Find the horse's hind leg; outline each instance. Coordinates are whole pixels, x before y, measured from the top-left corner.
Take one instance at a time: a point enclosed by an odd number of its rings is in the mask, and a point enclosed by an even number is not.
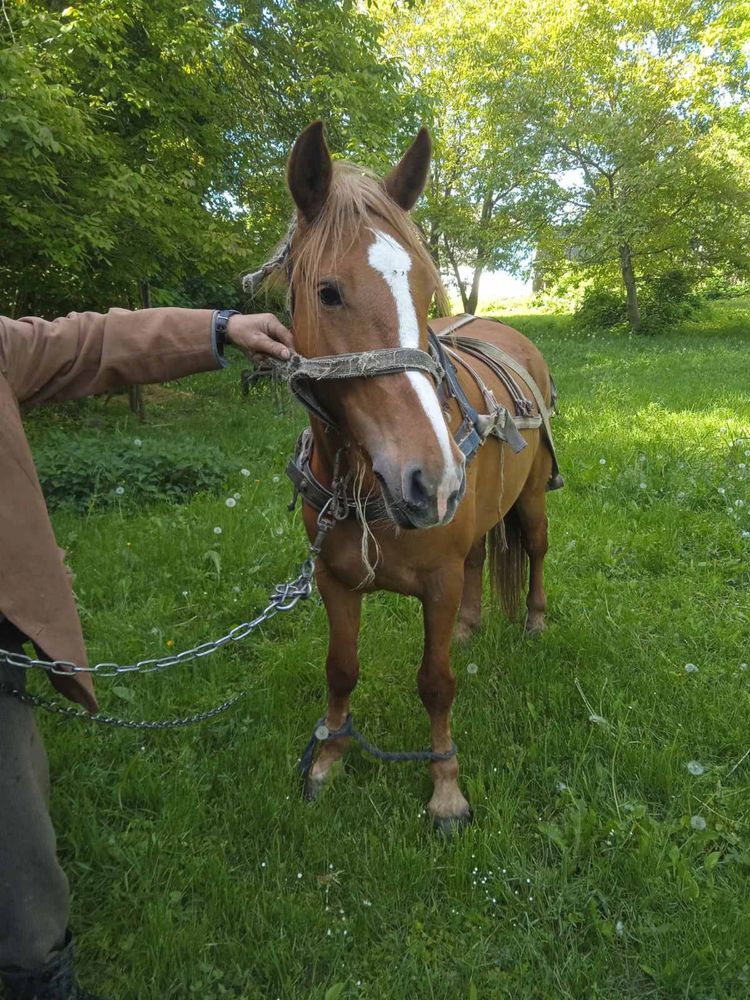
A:
[[[332,731],[341,728],[348,716],[350,695],[357,683],[359,668],[357,645],[361,614],[362,594],[345,587],[329,574],[324,565],[319,562],[316,577],[318,588],[326,608],[329,622],[329,646],[326,666],[328,685],[328,708],[325,722],[328,729]],[[332,768],[341,758],[348,744],[348,737],[325,741],[306,781],[305,796],[309,799],[314,799],[329,776]]]
[[[486,550],[486,536],[483,536],[471,549],[466,557],[464,564],[464,578],[463,591],[457,624],[455,631],[455,638],[460,641],[468,639],[479,627],[481,623],[482,603],[483,572]]]
[[[418,688],[421,699],[430,717],[432,750],[441,753],[450,751],[452,747],[450,713],[455,694],[456,678],[451,666],[449,652],[451,635],[461,595],[462,583],[461,564],[452,573],[444,572],[422,597],[425,631],[425,643],[422,663],[418,675]],[[458,759],[454,756],[449,759],[431,762],[434,790],[428,808],[438,829],[447,832],[467,821],[471,814],[470,808],[458,785]]]
[[[529,586],[527,600],[527,610],[526,631],[533,636],[546,629],[545,614],[547,604],[544,586],[544,561],[548,548],[548,523],[546,513],[546,485],[551,474],[551,457],[547,448],[541,445],[529,476],[515,505],[521,527],[522,541],[529,560]]]

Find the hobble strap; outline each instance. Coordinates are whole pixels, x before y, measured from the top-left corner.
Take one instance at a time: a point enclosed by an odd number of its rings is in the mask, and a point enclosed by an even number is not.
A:
[[[359,731],[354,728],[352,717],[349,713],[344,723],[338,730],[329,730],[325,724],[325,717],[321,718],[316,725],[312,735],[298,763],[298,768],[303,777],[308,778],[313,765],[315,750],[318,743],[345,737],[353,737],[363,750],[378,759],[389,762],[422,761],[441,761],[450,759],[457,754],[457,745],[453,743],[451,749],[445,752],[429,751],[404,751],[398,752],[381,750],[368,741]]]

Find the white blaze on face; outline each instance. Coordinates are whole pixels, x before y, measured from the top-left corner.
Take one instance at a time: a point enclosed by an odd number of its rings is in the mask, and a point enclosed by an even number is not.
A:
[[[368,249],[368,262],[384,278],[395,300],[399,329],[399,346],[406,348],[419,348],[419,327],[408,278],[412,262],[406,250],[389,235],[379,230],[372,230],[376,238]],[[443,458],[443,471],[438,493],[438,516],[441,521],[447,512],[448,497],[460,486],[461,471],[453,457],[447,426],[432,381],[425,372],[409,371],[407,375],[426,414],[433,427]]]

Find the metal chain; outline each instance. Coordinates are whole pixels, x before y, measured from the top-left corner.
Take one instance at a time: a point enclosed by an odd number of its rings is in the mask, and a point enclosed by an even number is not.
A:
[[[165,730],[181,728],[209,720],[225,712],[246,696],[247,692],[242,691],[214,708],[185,717],[166,720],[127,720],[99,713],[94,714],[62,705],[52,700],[16,688],[8,684],[0,684],[0,693],[11,696],[23,703],[40,708],[49,713],[102,725],[133,730]]]
[[[87,673],[99,676],[115,676],[128,673],[150,673],[207,656],[232,642],[239,642],[278,613],[292,610],[300,600],[306,600],[312,594],[314,567],[325,537],[335,524],[348,515],[345,480],[338,476],[340,452],[336,457],[332,497],[318,515],[316,536],[295,580],[275,586],[265,609],[252,620],[237,626],[219,639],[203,643],[186,651],[163,658],[143,660],[131,665],[122,665],[106,662],[88,668],[63,660],[46,661],[0,649],[0,664],[27,669],[38,668],[57,675]],[[9,684],[0,683],[0,693],[11,696],[22,702],[54,714],[113,727],[135,730],[163,730],[181,728],[209,720],[225,712],[245,697],[247,692],[243,691],[211,709],[185,717],[168,720],[127,720],[99,713],[93,714],[58,704],[53,700],[28,693]]]
[[[52,674],[67,676],[85,673],[101,677],[112,677],[130,673],[150,673],[163,670],[210,655],[231,643],[240,642],[278,613],[292,610],[300,600],[306,600],[312,593],[315,562],[325,537],[337,521],[346,517],[348,510],[341,502],[342,491],[340,484],[336,483],[337,490],[318,516],[318,532],[295,579],[275,586],[271,594],[268,604],[261,613],[251,620],[236,626],[220,638],[202,643],[189,649],[163,657],[140,660],[133,664],[122,665],[107,661],[88,667],[65,660],[43,660],[23,654],[0,649],[0,664],[24,669],[37,668]]]

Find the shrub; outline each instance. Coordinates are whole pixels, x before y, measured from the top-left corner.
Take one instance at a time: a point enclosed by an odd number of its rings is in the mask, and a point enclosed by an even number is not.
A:
[[[576,325],[583,329],[609,329],[626,321],[626,309],[624,297],[603,286],[592,286],[586,289],[582,301],[575,313],[574,317]]]
[[[640,297],[641,315],[642,320],[641,333],[658,333],[673,326],[696,308],[698,296],[693,292],[691,280],[685,272],[678,270],[670,270],[643,285]]]
[[[188,442],[146,440],[139,444],[137,439],[87,434],[70,437],[60,434],[48,439],[35,455],[41,485],[50,511],[65,507],[81,511],[116,506],[134,507],[158,501],[183,503],[200,492],[216,492],[226,480],[229,470],[227,461],[217,448]]]

